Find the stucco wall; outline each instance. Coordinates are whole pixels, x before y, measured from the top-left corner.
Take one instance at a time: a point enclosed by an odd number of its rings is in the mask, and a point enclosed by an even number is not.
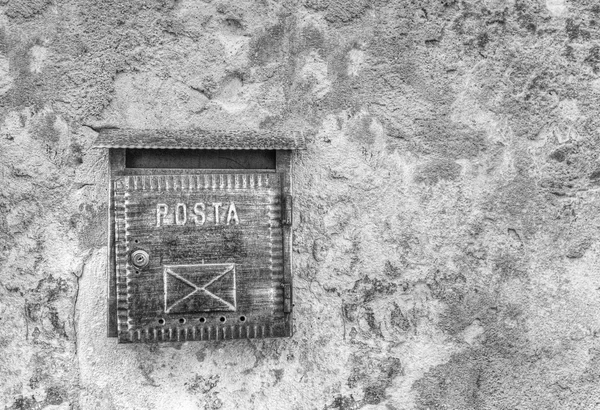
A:
[[[600,224],[600,7],[595,0],[347,0],[262,1],[176,0],[0,0],[0,405],[15,409],[600,409],[600,248],[598,228]],[[99,128],[107,126],[138,128],[216,128],[305,130],[310,148],[295,157],[295,334],[292,339],[120,346],[105,337],[107,159],[104,150],[90,149]]]

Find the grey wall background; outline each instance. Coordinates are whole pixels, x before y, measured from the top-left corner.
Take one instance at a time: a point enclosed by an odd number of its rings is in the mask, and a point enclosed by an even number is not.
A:
[[[600,221],[600,7],[595,0],[374,0],[236,1],[158,0],[0,0],[0,404],[13,409],[600,409],[600,248],[598,228]],[[295,158],[296,225],[295,236],[296,335],[288,340],[119,346],[105,337],[106,215],[107,179],[106,152],[90,148],[99,126],[149,128],[202,126],[216,128],[306,130],[310,148]]]

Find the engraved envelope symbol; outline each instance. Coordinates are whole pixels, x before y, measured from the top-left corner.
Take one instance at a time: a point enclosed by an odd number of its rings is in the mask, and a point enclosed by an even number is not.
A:
[[[164,265],[164,285],[165,313],[186,313],[220,311],[236,311],[235,264],[231,263],[223,264],[168,265]]]

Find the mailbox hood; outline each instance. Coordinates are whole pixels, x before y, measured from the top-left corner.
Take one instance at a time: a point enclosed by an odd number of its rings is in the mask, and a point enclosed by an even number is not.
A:
[[[202,149],[225,150],[295,150],[306,149],[305,138],[301,132],[294,132],[239,130],[215,130],[197,129],[165,130],[157,129],[149,130],[139,129],[102,129],[93,147],[100,148],[124,148],[147,149]]]

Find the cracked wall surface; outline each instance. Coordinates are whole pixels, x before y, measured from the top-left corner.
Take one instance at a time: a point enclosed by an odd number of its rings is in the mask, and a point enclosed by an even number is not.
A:
[[[0,0],[0,379],[0,404],[6,409],[390,409],[600,409],[600,132],[600,7],[595,0],[264,0],[248,1],[202,0]],[[295,222],[294,233],[295,334],[292,339],[121,345],[106,337],[107,155],[91,146],[101,127],[198,128],[305,131],[309,147],[294,157]]]

